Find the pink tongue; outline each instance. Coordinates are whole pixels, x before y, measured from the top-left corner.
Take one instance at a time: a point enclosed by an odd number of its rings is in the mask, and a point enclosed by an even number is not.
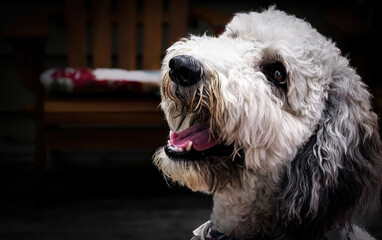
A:
[[[218,144],[218,140],[213,138],[214,137],[210,136],[209,129],[209,124],[207,123],[199,123],[190,127],[185,130],[178,133],[173,133],[170,140],[171,144],[179,148],[186,148],[189,143],[192,142],[192,145],[194,149],[198,151],[202,151],[210,148]]]

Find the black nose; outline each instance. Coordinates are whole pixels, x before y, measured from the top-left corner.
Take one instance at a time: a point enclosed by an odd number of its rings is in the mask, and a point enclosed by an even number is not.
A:
[[[201,63],[192,57],[187,55],[179,55],[177,56],[172,58],[169,63],[169,69],[170,67],[169,75],[171,80],[176,83],[183,86],[190,86],[195,84],[201,80],[201,76],[202,72],[201,67]]]

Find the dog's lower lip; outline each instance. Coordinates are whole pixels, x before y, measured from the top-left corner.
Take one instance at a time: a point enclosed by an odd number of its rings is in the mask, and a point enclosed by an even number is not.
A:
[[[173,148],[170,144],[169,144],[164,147],[164,149],[166,154],[171,160],[176,161],[199,161],[204,160],[209,157],[211,156],[215,157],[226,156],[232,155],[232,154],[234,150],[234,144],[229,145],[221,144],[215,146],[209,149],[201,151],[198,151],[192,148],[188,151],[178,151]]]

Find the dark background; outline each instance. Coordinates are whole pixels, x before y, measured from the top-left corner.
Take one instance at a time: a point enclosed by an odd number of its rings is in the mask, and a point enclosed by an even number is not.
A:
[[[13,0],[0,2],[0,201],[0,239],[190,239],[192,230],[208,219],[212,203],[211,197],[190,191],[166,182],[151,162],[155,149],[136,150],[132,149],[116,151],[80,151],[52,152],[49,157],[44,194],[36,192],[33,165],[33,153],[34,126],[33,119],[23,110],[25,105],[34,103],[34,95],[24,89],[17,76],[11,53],[9,42],[4,38],[4,29],[12,18],[42,6],[52,6],[63,7],[65,1],[41,1]],[[358,0],[344,1],[262,1],[227,0],[205,1],[190,1],[191,7],[203,6],[229,13],[244,11],[257,10],[276,4],[278,9],[284,10],[308,21],[323,34],[337,42],[344,55],[348,55],[352,63],[375,96],[374,100],[375,108],[379,112],[378,104],[381,72],[381,45],[381,15],[375,2]],[[66,66],[65,26],[59,23],[51,26],[51,35],[48,42],[47,50],[46,67]],[[379,211],[377,215],[363,224],[381,239],[382,235]],[[189,33],[201,34],[208,30],[208,25],[201,21],[190,25]],[[358,24],[348,27],[342,16],[343,12],[348,13]]]

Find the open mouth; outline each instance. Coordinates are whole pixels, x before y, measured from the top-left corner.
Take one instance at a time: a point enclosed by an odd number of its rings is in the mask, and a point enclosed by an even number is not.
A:
[[[214,137],[210,132],[210,126],[208,122],[200,122],[191,126],[184,130],[177,133],[173,132],[170,135],[170,139],[165,147],[165,152],[172,160],[177,161],[192,161],[203,160],[211,156],[228,156],[232,154],[234,150],[233,144],[229,145],[224,144],[224,141],[222,141],[218,138]]]

